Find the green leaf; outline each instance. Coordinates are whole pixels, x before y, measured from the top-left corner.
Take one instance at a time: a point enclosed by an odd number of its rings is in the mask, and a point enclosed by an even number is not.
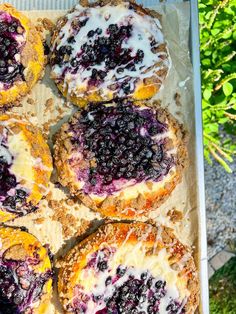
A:
[[[214,36],[218,34],[221,30],[217,28],[211,30],[211,34]]]
[[[232,33],[232,31],[229,31],[229,32],[223,35],[222,37],[223,39],[227,39],[231,37]]]
[[[208,127],[209,131],[213,133],[218,132],[218,126],[219,128],[218,123],[211,123],[213,124],[209,124]]]
[[[230,64],[226,63],[222,65],[222,69],[227,72],[231,72],[232,70],[232,66]]]
[[[207,58],[206,58],[201,61],[202,63],[202,65],[207,66],[211,66],[211,59]]]
[[[209,102],[204,99],[202,99],[202,108],[205,109],[209,107],[210,106]]]
[[[219,119],[219,124],[223,124],[227,122],[229,119],[230,118],[227,117]]]
[[[227,96],[228,96],[232,94],[233,90],[233,85],[231,83],[227,82],[223,85],[223,91],[226,97]]]
[[[210,56],[212,53],[212,51],[210,50],[206,50],[204,54],[206,56]]]
[[[209,100],[212,94],[211,90],[209,89],[205,89],[203,93],[203,96],[205,100]]]
[[[233,34],[233,39],[236,40],[236,31],[234,31]]]

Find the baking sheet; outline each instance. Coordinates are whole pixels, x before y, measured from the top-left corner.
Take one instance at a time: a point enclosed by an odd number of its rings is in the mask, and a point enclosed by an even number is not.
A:
[[[155,9],[162,14],[162,22],[164,34],[167,41],[172,61],[172,67],[162,90],[155,98],[161,100],[163,106],[168,108],[180,121],[184,123],[189,132],[190,139],[188,148],[189,154],[189,167],[185,173],[182,183],[178,185],[168,200],[159,208],[151,213],[148,218],[158,223],[162,223],[173,228],[177,236],[182,242],[195,247],[195,253],[199,252],[198,243],[198,213],[199,206],[197,197],[195,135],[194,96],[193,91],[193,75],[188,46],[189,38],[190,6],[188,2],[184,3],[154,5]],[[90,228],[103,222],[100,215],[94,213],[76,200],[71,198],[66,190],[62,190],[57,183],[56,173],[53,173],[47,197],[40,202],[38,211],[7,224],[17,226],[24,226],[44,244],[48,244],[52,252],[56,257],[60,257],[74,244],[76,237],[81,236]],[[33,123],[41,127],[52,149],[53,136],[63,122],[68,120],[72,112],[78,109],[63,99],[59,94],[49,75],[51,70],[47,67],[42,81],[36,85],[29,96],[22,101],[22,107],[14,108],[9,111],[21,114],[26,117]],[[40,29],[42,25],[42,18],[48,18],[53,22],[66,11],[52,11],[44,10],[42,11],[31,11],[26,13]],[[167,214],[171,209],[181,212],[183,216],[181,222],[173,223]],[[54,295],[49,313],[61,313],[60,306],[56,303],[57,299]],[[181,97],[176,102],[176,93]]]

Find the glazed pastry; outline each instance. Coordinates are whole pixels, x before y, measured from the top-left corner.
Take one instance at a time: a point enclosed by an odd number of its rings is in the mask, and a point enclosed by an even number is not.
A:
[[[28,93],[41,75],[44,64],[44,52],[42,43],[40,37],[28,18],[16,10],[15,8],[8,4],[0,5],[0,107],[1,107],[7,104],[15,104],[15,101]]]
[[[55,164],[58,170],[59,182],[63,185],[69,187],[71,193],[79,198],[89,207],[98,211],[106,216],[121,218],[133,218],[147,213],[153,208],[157,208],[170,194],[181,179],[186,160],[185,133],[181,125],[165,110],[157,106],[154,101],[148,108],[146,104],[140,102],[137,106],[132,101],[118,101],[120,102],[101,105],[90,104],[88,108],[76,113],[68,123],[64,124],[57,136],[55,147]]]
[[[49,149],[40,131],[28,122],[19,120],[16,116],[1,115],[0,118],[0,223],[26,214],[35,210],[38,203],[42,197],[46,192],[52,169],[52,162]]]
[[[52,276],[51,263],[47,251],[33,235],[19,229],[7,227],[0,227],[0,287],[0,314],[45,314],[50,300],[52,287]]]
[[[108,0],[106,1],[98,1],[92,4],[85,1],[81,4],[76,5],[74,9],[58,21],[55,32],[52,38],[52,54],[51,58],[52,70],[52,76],[62,94],[75,104],[82,106],[89,102],[108,101],[118,97],[131,97],[136,100],[141,100],[150,98],[160,89],[169,69],[170,62],[159,19],[159,14],[137,5],[134,1],[124,2],[120,0]]]
[[[115,314],[119,313],[128,314],[134,313],[151,314],[176,314],[193,314],[198,304],[198,293],[199,289],[196,268],[189,248],[181,244],[169,229],[161,226],[157,228],[143,223],[116,223],[106,225],[74,247],[64,259],[59,274],[58,290],[60,299],[66,313],[103,314]]]

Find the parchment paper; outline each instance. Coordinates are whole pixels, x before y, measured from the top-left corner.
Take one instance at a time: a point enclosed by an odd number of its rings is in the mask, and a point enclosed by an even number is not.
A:
[[[189,132],[189,143],[188,147],[189,157],[189,168],[185,171],[182,183],[177,186],[168,200],[158,209],[150,213],[148,218],[171,227],[175,230],[176,235],[183,243],[193,246],[195,255],[198,251],[198,207],[196,193],[195,156],[194,108],[192,78],[192,68],[190,60],[188,44],[189,40],[189,30],[190,12],[189,3],[180,3],[176,4],[162,4],[156,5],[155,9],[162,14],[162,25],[172,61],[172,66],[162,89],[155,98],[161,100],[162,106],[167,107],[174,116],[185,125]],[[77,200],[70,197],[66,189],[62,189],[57,182],[56,174],[54,169],[47,196],[40,202],[38,211],[17,219],[7,225],[24,226],[44,244],[48,244],[51,251],[54,255],[56,260],[65,254],[78,240],[94,230],[100,224],[104,222],[100,215],[87,208]],[[8,110],[27,117],[32,123],[39,126],[43,131],[52,150],[53,135],[60,128],[61,124],[68,120],[73,111],[78,109],[61,97],[54,83],[50,78],[50,69],[47,65],[43,79],[33,89],[30,95],[23,100],[21,107]],[[66,11],[33,11],[25,12],[36,25],[40,24],[39,19],[47,18],[54,22]],[[62,313],[56,294],[56,288],[54,294],[50,308],[46,314]],[[168,213],[173,209],[181,212],[183,216],[179,222],[173,223]],[[177,92],[181,97],[175,97]],[[46,32],[47,39],[49,42],[49,36]]]

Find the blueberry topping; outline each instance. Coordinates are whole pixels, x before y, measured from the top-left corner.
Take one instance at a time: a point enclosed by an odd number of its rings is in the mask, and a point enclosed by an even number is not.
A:
[[[36,207],[27,202],[28,193],[23,189],[18,187],[18,183],[15,176],[10,172],[11,164],[7,164],[0,156],[0,198],[1,196],[0,203],[0,207],[5,210],[12,213],[16,214],[17,216],[21,216],[36,210]]]
[[[96,105],[90,104],[88,108],[81,111],[80,119],[70,127],[73,134],[72,141],[74,146],[78,145],[78,149],[84,154],[84,158],[91,160],[93,167],[89,169],[88,177],[83,177],[86,183],[84,189],[85,193],[92,191],[99,194],[105,192],[110,193],[116,190],[114,182],[121,179],[132,180],[138,182],[150,180],[157,181],[167,174],[173,165],[173,158],[164,152],[165,138],[161,137],[161,139],[155,138],[158,134],[163,134],[168,128],[166,124],[159,121],[153,110],[149,108],[140,110],[129,101],[117,102],[117,106]],[[99,72],[94,68],[92,76],[96,77]],[[77,142],[78,134],[80,134],[80,140]]]
[[[14,175],[10,174],[9,169],[9,165],[3,160],[2,160],[0,156],[0,179],[1,177],[0,184],[0,195],[6,195],[7,192],[12,189],[16,187],[16,179]]]
[[[1,285],[0,294],[0,314],[19,314],[25,312],[31,304],[38,301],[42,292],[43,287],[45,284],[52,276],[51,271],[41,274],[36,274],[27,263],[23,261],[7,260],[0,260],[0,287]]]
[[[83,71],[91,71],[91,77],[88,78],[88,85],[97,87],[103,82],[109,70],[113,70],[118,66],[117,74],[121,74],[125,69],[129,71],[137,71],[135,64],[143,62],[144,54],[143,50],[138,49],[135,56],[131,48],[123,48],[123,42],[132,36],[133,25],[125,25],[119,26],[116,24],[110,24],[103,34],[102,28],[96,28],[93,30],[89,30],[87,34],[88,41],[81,46],[81,51],[78,51],[77,55],[71,60],[70,56],[71,52],[66,50],[66,46],[62,46],[58,49],[56,46],[53,52],[51,60],[52,65],[58,64],[66,68],[65,72],[70,71],[75,74],[78,70],[70,69],[76,67]],[[111,87],[107,87],[113,90],[122,90],[125,95],[131,93],[131,87],[127,81],[123,84],[118,82]],[[97,71],[97,75],[94,75],[95,66],[103,64],[103,70]],[[74,36],[70,36],[67,40],[68,44],[73,44],[75,41]],[[77,29],[79,32],[80,28],[78,25]],[[71,24],[76,24],[74,20]]]
[[[8,88],[12,85],[14,81],[19,80],[24,80],[24,75],[23,73],[24,69],[23,65],[14,57],[18,54],[20,54],[24,44],[18,42],[15,35],[19,36],[23,34],[24,30],[19,20],[9,14],[5,12],[0,12],[0,60],[1,58],[0,67],[0,82],[5,83],[4,87]],[[18,30],[21,30],[19,35]]]
[[[158,313],[161,298],[165,296],[167,291],[163,288],[162,295],[157,295],[155,286],[147,284],[147,282],[154,282],[154,279],[149,272],[144,273],[145,277],[141,275],[141,280],[134,277],[131,270],[130,274],[121,286],[117,285],[112,296],[106,301],[106,306],[104,313],[125,313],[123,314],[137,313],[138,314],[147,312],[143,310],[146,308],[148,313],[153,314]],[[111,284],[112,280],[109,276],[106,281],[106,286]],[[117,273],[119,273],[119,269],[125,269],[124,266],[117,268]],[[162,286],[165,287],[165,282],[162,282]],[[179,304],[178,309],[181,308]]]

